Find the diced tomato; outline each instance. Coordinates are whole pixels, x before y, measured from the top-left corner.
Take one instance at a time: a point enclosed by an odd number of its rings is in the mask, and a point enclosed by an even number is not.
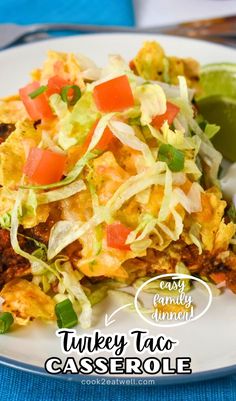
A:
[[[107,149],[111,143],[111,142],[115,141],[115,138],[112,132],[109,128],[110,127],[106,127],[102,136],[99,142],[98,143],[95,148],[101,151],[103,151]]]
[[[30,182],[37,184],[44,185],[51,184],[57,182],[62,178],[66,163],[67,156],[51,151],[38,148],[31,148],[24,168],[24,173],[28,178]]]
[[[131,88],[127,77],[128,76],[125,75],[115,78],[95,86],[93,93],[95,102],[98,109],[103,112],[110,112],[121,111],[133,106],[134,104],[134,100]]]
[[[48,119],[53,117],[53,114],[51,109],[49,105],[47,97],[45,93],[43,93],[39,95],[33,99],[30,98],[29,94],[30,94],[40,87],[40,86],[39,82],[32,82],[19,90],[20,97],[31,119],[34,120],[44,119],[44,118]]]
[[[166,120],[170,126],[170,124],[172,124],[176,116],[180,110],[181,109],[177,106],[167,101],[167,109],[165,113],[164,114],[155,116],[152,122],[155,128],[160,129]]]
[[[47,86],[48,88],[46,92],[46,93],[48,97],[52,95],[53,94],[60,94],[62,88],[66,86],[71,84],[71,82],[57,75],[53,76],[54,77],[49,78]]]
[[[113,141],[115,141],[115,138],[111,131],[108,127],[106,127],[100,140],[96,146],[95,145],[95,149],[102,151],[106,150]],[[83,145],[84,151],[84,153],[87,149],[90,143],[93,136],[94,132],[99,120],[98,119],[95,123],[87,136],[85,141]]]
[[[125,244],[126,241],[128,236],[132,230],[121,223],[117,222],[106,226],[106,233],[107,245],[110,247],[118,249],[126,250],[130,250],[130,246]]]
[[[214,272],[216,273],[211,273],[210,275],[211,279],[215,282],[214,283],[218,284],[226,280],[226,274],[223,272]]]

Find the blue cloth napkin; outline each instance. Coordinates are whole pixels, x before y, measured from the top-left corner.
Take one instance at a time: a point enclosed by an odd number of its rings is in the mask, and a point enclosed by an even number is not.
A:
[[[226,378],[205,382],[201,382],[193,384],[186,384],[170,386],[135,386],[93,385],[83,385],[53,378],[46,378],[4,367],[0,369],[0,401],[98,401],[194,401],[236,401],[236,376],[229,376]]]
[[[134,25],[134,14],[131,0],[42,0],[38,1],[20,0],[0,0],[0,23],[4,23],[9,22],[13,23],[26,24],[44,22],[66,22],[86,24],[117,25]]]
[[[203,400],[216,401],[236,401],[236,375],[212,381],[166,387],[146,386],[131,387],[125,386],[103,386],[83,385],[39,376],[9,368],[0,366],[0,401],[86,401],[90,400],[129,401],[197,401]],[[71,22],[107,25],[125,25],[130,26],[134,25],[134,14],[131,0],[42,0],[38,1],[20,0],[0,0],[0,23],[11,22],[25,24],[40,22]]]

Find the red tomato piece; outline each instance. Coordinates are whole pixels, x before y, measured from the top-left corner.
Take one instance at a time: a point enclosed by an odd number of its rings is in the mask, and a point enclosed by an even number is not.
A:
[[[47,96],[49,97],[53,94],[60,94],[62,88],[66,86],[71,84],[69,81],[57,75],[53,76],[54,77],[49,78],[47,86],[48,88],[46,92]]]
[[[98,109],[103,112],[110,112],[121,111],[133,106],[134,104],[134,100],[131,88],[127,77],[128,76],[125,75],[115,78],[95,86],[93,93],[95,102]]]
[[[167,109],[165,113],[164,114],[155,116],[152,122],[155,128],[160,129],[166,120],[170,126],[173,122],[180,109],[179,107],[167,101]]]
[[[46,150],[38,148],[31,148],[24,168],[24,174],[28,177],[29,181],[36,184],[45,185],[51,184],[57,182],[62,178],[66,163],[67,156],[54,152],[50,150]]]
[[[218,284],[226,280],[226,274],[223,272],[215,272],[214,274],[214,272],[210,274],[211,279],[215,282],[214,283]]]
[[[110,247],[118,249],[126,250],[130,250],[130,246],[125,244],[126,241],[128,236],[132,230],[121,223],[117,222],[106,226],[106,233],[107,245]]]
[[[107,149],[111,143],[112,142],[116,139],[115,138],[112,132],[109,128],[110,127],[106,127],[102,136],[100,140],[96,146],[95,149],[97,149],[101,151],[103,151]]]
[[[31,99],[29,95],[33,92],[40,87],[40,86],[39,82],[32,82],[19,90],[20,97],[31,119],[34,120],[44,119],[44,118],[48,119],[53,117],[53,114],[48,102],[47,96],[46,96],[45,92],[39,95],[33,99]]]
[[[102,151],[106,150],[109,146],[115,139],[115,138],[110,129],[108,128],[110,127],[106,127],[100,140],[96,146],[95,145],[95,149]],[[90,143],[93,136],[94,132],[99,120],[98,119],[95,123],[87,136],[83,145],[84,151],[86,151]]]

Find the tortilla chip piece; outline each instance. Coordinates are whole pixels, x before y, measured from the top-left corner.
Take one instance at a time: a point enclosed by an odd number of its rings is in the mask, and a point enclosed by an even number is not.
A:
[[[164,63],[165,55],[164,51],[161,46],[157,42],[153,41],[154,42],[145,42],[142,48],[141,48],[136,56],[133,60],[137,73],[145,79],[156,80],[163,81],[162,76],[164,68]]]
[[[14,124],[20,121],[23,121],[28,118],[28,115],[24,106],[18,95],[14,95],[16,96],[12,96],[2,99],[0,99],[0,122],[3,123],[10,124]]]
[[[213,188],[201,194],[202,200],[202,211],[198,213],[192,213],[191,218],[201,225],[201,229],[200,233],[202,242],[205,250],[211,251],[220,249],[222,250],[227,249],[229,241],[234,234],[235,230],[234,225],[230,222],[227,226],[224,222],[224,214],[225,208],[227,204],[224,200],[220,199],[221,194],[217,192]]]
[[[26,280],[22,279],[14,279],[5,285],[1,291],[0,295],[5,301],[2,306],[3,311],[10,312],[14,315],[15,321],[19,324],[24,324],[33,319],[38,318],[51,321],[55,319],[55,314],[54,310],[55,306],[55,301],[47,295],[36,285]]]
[[[223,220],[222,220],[219,226],[219,228],[216,234],[215,238],[214,249],[215,251],[220,250],[222,250],[223,251],[228,249],[230,241],[234,235],[236,231],[236,225],[232,222],[225,224]]]
[[[40,131],[35,129],[32,121],[26,121],[17,123],[16,128],[5,141],[0,146],[0,185],[10,188],[15,188],[19,184],[22,177],[23,172],[23,168],[26,160],[26,155],[25,151],[31,147],[36,146],[40,142],[41,136]]]
[[[81,89],[83,89],[85,85],[80,75],[80,66],[77,58],[74,53],[68,53],[58,52],[50,50],[48,52],[48,56],[41,70],[37,70],[33,71],[32,76],[33,80],[40,80],[41,83],[46,84],[49,78],[53,76],[57,75],[80,86]]]
[[[131,69],[133,69],[136,74],[147,80],[163,81],[171,84],[178,85],[178,76],[185,76],[188,86],[199,90],[199,82],[200,66],[198,62],[191,58],[179,58],[166,55],[163,49],[158,42],[153,41],[149,41],[144,43],[142,48],[139,51],[130,64]]]

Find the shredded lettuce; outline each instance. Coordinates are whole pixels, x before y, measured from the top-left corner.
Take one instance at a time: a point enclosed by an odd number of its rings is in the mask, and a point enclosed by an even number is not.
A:
[[[227,213],[228,215],[228,216],[233,223],[236,223],[236,210],[235,201],[233,201],[230,206]],[[235,200],[235,196],[234,194],[234,198]]]
[[[148,238],[151,233],[155,234],[158,239],[160,245],[161,245],[165,242],[164,241],[161,235],[157,229],[158,223],[158,218],[153,217],[152,215],[146,214],[142,218],[140,223],[136,229],[131,232],[127,238],[126,243],[131,245],[131,250],[139,255],[141,252],[141,256],[145,255],[148,247],[153,247],[152,239]]]
[[[179,83],[180,97],[181,99],[187,103],[189,102],[189,96],[187,84],[186,79],[184,76],[178,76]]]
[[[87,150],[87,153],[94,149],[100,140],[107,125],[109,121],[114,115],[116,113],[110,113],[105,115],[99,120],[92,137],[91,141]]]
[[[156,129],[151,125],[149,123],[147,126],[152,136],[157,139],[160,143],[164,143],[166,142],[164,137],[163,134],[162,134]]]
[[[81,313],[79,317],[79,320],[82,328],[85,329],[91,327],[92,313],[92,309],[91,304],[82,287],[79,280],[76,272],[72,268],[70,262],[65,262],[60,269],[58,266],[57,268],[60,272],[62,276],[62,284],[69,294],[72,294],[74,298],[78,301],[81,307]]]
[[[116,76],[120,76],[125,74],[129,76],[130,77],[134,75],[126,61],[118,54],[113,54],[115,55],[109,55],[108,60],[108,65],[104,68],[102,70],[102,78],[106,78],[111,75]]]
[[[178,203],[182,205],[187,212],[191,214],[192,213],[199,212],[202,210],[201,197],[202,188],[201,187],[198,183],[194,182],[195,183],[192,183],[191,187],[187,195],[185,194],[181,188],[175,188],[173,192],[173,194],[172,205],[176,206]]]
[[[62,119],[67,115],[68,111],[67,103],[63,101],[62,100],[61,96],[58,94],[52,94],[49,99],[50,105],[57,116],[61,119]]]
[[[205,128],[204,132],[206,136],[208,139],[212,139],[219,131],[220,130],[220,126],[219,126],[215,124],[211,124],[207,123],[205,127]]]
[[[107,296],[108,288],[105,284],[104,286],[100,287],[100,288],[95,290],[91,292],[88,296],[91,306],[93,306],[99,303]]]
[[[78,180],[62,188],[56,189],[52,191],[47,192],[38,194],[36,198],[38,205],[43,204],[45,204],[65,199],[76,194],[77,193],[86,189],[86,185],[85,184],[82,180]]]
[[[206,182],[209,186],[213,184],[218,185],[218,174],[220,165],[222,161],[222,157],[221,153],[216,150],[213,146],[209,140],[207,141],[202,141],[200,151],[200,155],[202,159],[206,165],[204,168],[204,175],[206,178]]]
[[[152,215],[148,214],[144,214],[142,217],[140,222],[135,230],[131,231],[127,238],[126,243],[126,244],[130,244],[143,239],[152,231],[156,224],[157,219],[155,219]]]
[[[173,208],[171,212],[174,218],[175,222],[174,239],[176,242],[179,239],[181,234],[182,234],[183,230],[183,219],[179,213]]]
[[[164,195],[162,201],[161,207],[158,216],[158,221],[161,222],[165,221],[168,216],[170,212],[170,206],[172,191],[172,174],[168,167],[166,165],[165,184],[164,191]]]
[[[185,131],[185,135],[190,136],[193,132],[200,138],[201,142],[196,149],[199,153],[200,158],[204,165],[203,167],[203,171],[206,183],[209,186],[214,185],[218,185],[218,173],[219,169],[222,159],[222,155],[216,150],[207,136],[201,128],[195,118],[191,103],[186,101],[185,85],[182,80],[182,95],[181,99],[175,99],[175,103],[180,107],[181,111],[178,116],[178,120],[182,125]],[[186,160],[186,165],[188,162],[188,168],[184,171],[191,174],[191,171],[187,171],[192,163],[192,169],[196,171],[197,174],[193,173],[196,180],[200,178],[201,172],[197,173],[197,169],[193,160]],[[195,154],[196,157],[196,150]]]
[[[145,160],[148,165],[151,165],[155,162],[152,154],[150,149],[148,145],[139,139],[137,137],[133,128],[130,126],[120,121],[111,120],[109,123],[109,127],[113,134],[125,145],[133,149],[140,151],[143,155]]]
[[[137,241],[131,244],[130,247],[133,253],[134,251],[135,255],[141,257],[146,255],[147,249],[147,248],[151,247],[152,241],[151,239],[148,238]]]
[[[128,125],[133,126],[140,126],[141,124],[140,120],[141,116],[141,114],[140,107],[136,105],[135,106],[126,110],[125,110],[121,113],[121,117],[125,118],[126,122],[127,120]],[[119,114],[118,115],[119,117]]]
[[[193,244],[195,244],[197,246],[199,253],[199,255],[201,255],[203,250],[202,248],[202,244],[200,240],[200,236],[201,226],[199,223],[193,223],[190,228],[189,232],[189,236]]]
[[[198,180],[202,175],[202,173],[196,164],[194,160],[189,159],[185,159],[184,165],[184,169],[183,172],[187,174],[192,175],[192,177],[196,180]]]
[[[91,81],[97,80],[100,78],[101,74],[101,69],[97,67],[97,66],[94,62],[94,61],[82,54],[78,53],[77,52],[77,57],[81,71],[81,75],[83,79]]]
[[[104,217],[102,213],[97,214],[99,215],[94,215],[90,220],[85,223],[75,221],[70,221],[62,220],[58,222],[52,227],[49,239],[47,256],[49,261],[54,257],[63,249],[68,245],[73,242],[79,238],[85,233],[90,230],[93,229],[103,221]]]
[[[157,184],[164,185],[165,175],[161,173],[165,172],[165,163],[161,162],[154,163],[154,165],[143,172],[135,176],[132,176],[123,183],[108,202],[107,205],[107,209],[109,209],[111,216],[116,211],[120,209],[123,204],[127,201],[133,196],[151,186],[152,185]]]
[[[149,201],[151,192],[151,188],[148,188],[143,191],[139,193],[134,197],[136,197],[136,201],[140,203],[140,204],[147,205]]]
[[[126,62],[120,55],[110,55],[109,57],[108,64],[106,67],[101,70],[100,78],[88,86],[91,90],[96,86],[100,84],[108,81],[115,78],[125,75],[128,77],[132,90],[134,90],[138,82],[138,77],[135,75]]]
[[[201,212],[202,210],[201,194],[203,191],[202,187],[196,182],[193,182],[189,191],[187,195],[190,203],[191,209],[191,213]]]
[[[100,114],[97,109],[95,105],[92,93],[89,91],[85,91],[79,100],[76,104],[71,112],[67,108],[59,95],[51,95],[50,100],[51,105],[59,119],[59,127],[58,142],[61,147],[65,150],[78,143],[80,144],[84,142],[85,139],[95,122],[100,116]]]
[[[71,120],[71,113],[68,109],[67,103],[63,101],[60,95],[58,94],[52,94],[49,99],[50,105],[56,115],[59,119],[59,123],[58,126],[59,130],[58,139],[58,143],[62,149],[66,150],[67,149],[76,144],[76,142],[77,142],[75,137],[71,136],[71,132],[73,128],[73,126]]]
[[[183,230],[183,222],[181,217],[174,209],[170,212],[173,214],[175,221],[175,228],[173,232],[166,224],[157,221],[157,225],[171,240],[176,241],[178,240]]]
[[[163,90],[159,85],[155,84],[148,84],[144,85],[137,86],[135,93],[135,97],[140,101],[141,113],[141,124],[144,125],[150,124],[155,116],[163,114],[166,112],[166,98],[165,94]]]
[[[39,144],[39,147],[43,149],[48,149],[54,152],[59,153],[65,155],[64,149],[63,151],[60,146],[57,145],[56,136],[52,138],[50,135],[50,133],[46,131],[42,131],[42,135],[41,140]]]
[[[137,81],[138,84],[142,84],[146,82],[153,84],[157,84],[163,89],[165,94],[167,98],[172,100],[173,99],[178,98],[180,95],[179,85],[173,85],[166,82],[155,81],[153,80],[148,80],[148,81],[141,77],[136,77],[138,78]],[[192,100],[195,92],[195,90],[190,88],[186,88],[188,89],[188,97],[190,101]]]
[[[183,130],[179,130],[177,129],[174,131],[170,129],[168,123],[166,122],[162,125],[161,131],[163,135],[163,142],[167,143],[171,145],[180,150],[192,150],[194,151],[194,155],[195,157],[198,153],[200,148],[201,143],[201,139],[196,135],[189,137],[185,135],[184,134]]]
[[[198,114],[196,117],[196,121],[199,125],[200,127],[203,131],[205,136],[209,139],[210,139],[216,135],[220,129],[220,126],[219,126],[215,124],[211,124],[207,122],[202,115]]]
[[[38,247],[33,253],[32,251],[32,256],[36,257],[38,260],[46,262],[47,260],[47,249],[46,245],[37,241],[30,237],[24,237],[34,242],[37,247],[38,245]],[[37,261],[31,261],[31,270],[33,275],[41,275],[45,274],[49,272],[50,274],[52,273],[48,271],[44,265]]]
[[[98,195],[97,195],[95,186],[92,180],[91,179],[91,175],[93,174],[93,170],[92,168],[90,172],[87,176],[88,187],[91,195],[91,197],[93,209],[94,214],[96,214],[99,210],[99,200]]]
[[[16,253],[22,256],[28,260],[31,264],[34,263],[34,267],[37,263],[37,265],[50,271],[54,274],[59,278],[57,274],[53,268],[41,259],[32,254],[30,254],[26,252],[21,249],[19,244],[17,235],[18,235],[19,218],[18,216],[21,211],[21,206],[23,194],[23,190],[19,189],[14,206],[12,210],[11,226],[10,233],[10,238],[12,247]]]
[[[9,212],[4,213],[1,217],[0,215],[0,224],[1,228],[5,229],[9,229],[11,226],[11,213]]]
[[[31,189],[29,189],[28,194],[26,200],[22,202],[21,207],[22,208],[21,215],[25,217],[31,217],[36,216],[37,205],[38,207],[36,192]]]
[[[153,137],[164,143],[169,143],[177,148],[190,149],[194,149],[194,158],[199,153],[200,157],[203,161],[205,165],[203,168],[204,174],[209,185],[216,184],[218,183],[217,178],[218,172],[222,159],[221,155],[213,146],[209,140],[219,129],[217,126],[210,124],[204,128],[206,129],[205,133],[198,124],[194,116],[194,114],[190,100],[189,92],[187,87],[185,77],[179,77],[179,85],[180,97],[174,97],[174,103],[179,106],[181,110],[178,116],[175,120],[174,124],[177,131],[174,132],[169,129],[168,124],[164,124],[162,128],[162,135],[148,123],[148,127]],[[194,160],[188,159],[185,164],[185,172],[193,175],[197,181],[202,175],[197,167]],[[197,135],[192,136],[193,132]]]
[[[156,234],[159,240],[160,244],[163,243],[162,235],[158,232],[157,227],[158,227],[169,237],[173,240],[178,240],[183,230],[183,220],[179,213],[173,208],[178,204],[178,200],[174,201],[169,199],[170,188],[167,187],[166,198],[163,202],[164,206],[163,211],[157,218],[152,216],[148,214],[144,215],[140,223],[136,229],[131,232],[127,238],[126,243],[131,245],[131,249],[135,252],[136,247],[138,250],[138,242],[139,242],[143,250],[150,246],[152,242],[148,237],[152,232]],[[175,222],[175,227],[172,231],[167,225],[163,223],[166,219],[169,214],[172,214]],[[141,241],[147,241],[145,242],[141,243]]]

